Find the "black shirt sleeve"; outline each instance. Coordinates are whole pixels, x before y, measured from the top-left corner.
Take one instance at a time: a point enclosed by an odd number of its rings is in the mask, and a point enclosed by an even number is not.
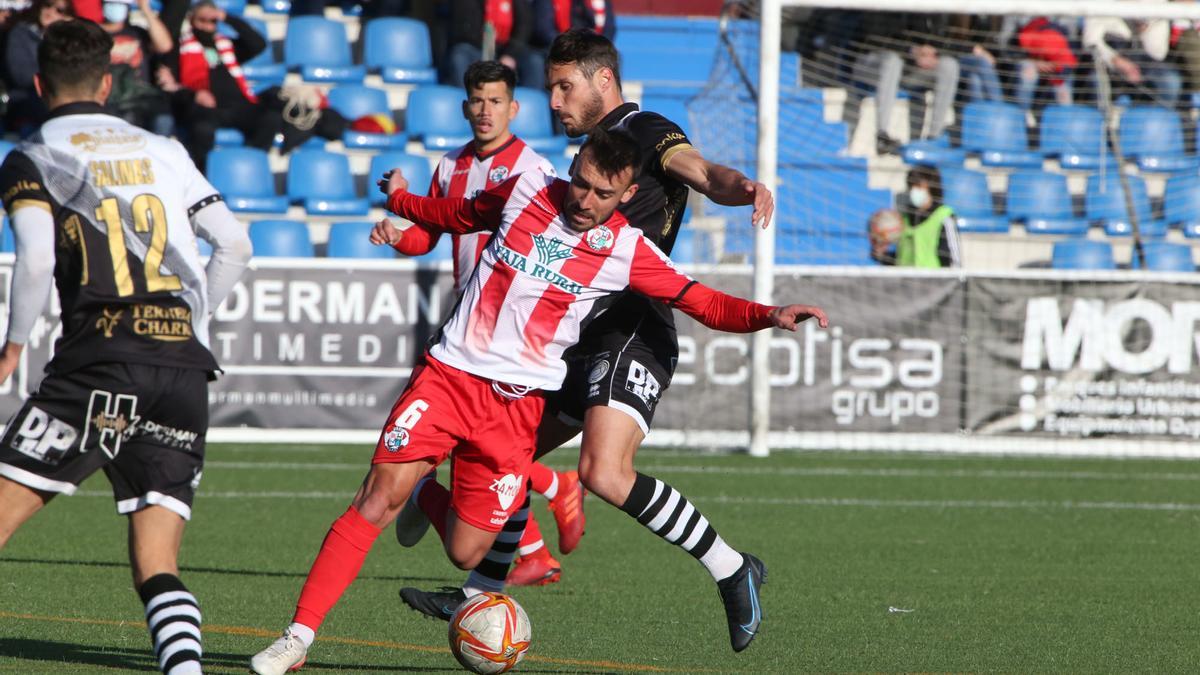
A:
[[[643,111],[636,114],[631,118],[626,128],[635,138],[642,150],[644,157],[645,167],[657,166],[658,170],[664,170],[670,159],[679,151],[692,148],[690,141],[680,127],[672,121],[657,113]]]
[[[238,36],[234,42],[234,51],[239,64],[244,64],[258,55],[266,49],[267,45],[265,37],[259,34],[255,28],[238,16],[227,13],[225,21],[237,32]]]
[[[50,196],[45,188],[40,173],[32,161],[19,150],[13,150],[8,155],[0,169],[0,199],[6,212],[11,214],[23,206],[34,204],[50,210],[51,201]]]

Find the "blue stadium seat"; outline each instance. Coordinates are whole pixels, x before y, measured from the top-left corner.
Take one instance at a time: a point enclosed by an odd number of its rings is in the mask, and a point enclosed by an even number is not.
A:
[[[12,231],[7,214],[2,214],[0,217],[0,229],[3,229],[0,233],[0,253],[6,253],[13,252],[15,247]]]
[[[416,156],[401,152],[384,152],[376,155],[371,159],[367,182],[371,203],[375,205],[383,205],[387,197],[381,193],[376,186],[376,182],[381,179],[384,173],[394,168],[400,168],[403,174],[410,182],[409,191],[414,194],[423,196],[427,194],[431,179],[431,172],[428,160],[422,156]]]
[[[263,220],[250,223],[249,233],[255,257],[313,257],[314,251],[307,225],[303,222],[292,220]]]
[[[364,39],[364,63],[369,71],[379,73],[385,83],[434,84],[438,79],[433,63],[429,32],[425,23],[416,19],[387,17],[374,19],[367,23]]]
[[[1030,151],[1025,124],[1025,113],[1019,106],[1000,102],[983,101],[969,103],[964,109],[962,127],[962,145],[966,150],[980,154],[981,163],[987,166],[996,166],[1020,168],[1040,168],[1042,164],[1042,155]]]
[[[244,136],[241,131],[235,128],[217,128],[215,135],[215,147],[240,147],[244,145]]]
[[[1180,226],[1187,237],[1192,238],[1200,237],[1200,176],[1194,173],[1176,174],[1168,179],[1165,190],[1164,207],[1166,221],[1172,226]]]
[[[904,163],[911,165],[944,166],[961,166],[966,158],[967,153],[964,149],[951,146],[946,135],[933,139],[921,139],[902,145],[901,154]]]
[[[362,116],[374,114],[392,115],[388,102],[387,93],[381,89],[357,85],[341,85],[331,90],[328,95],[329,105],[351,122]],[[365,133],[348,129],[343,133],[343,142],[346,148],[355,149],[384,150],[403,150],[407,142],[407,135],[401,131],[395,134]]]
[[[15,144],[11,142],[6,140],[0,139],[0,163],[2,163],[7,156],[10,151],[15,148]]]
[[[1136,158],[1139,170],[1155,172],[1176,172],[1200,167],[1200,159],[1186,154],[1180,119],[1175,112],[1159,106],[1142,106],[1128,109],[1122,116],[1119,129],[1120,146],[1126,158]]]
[[[1054,243],[1052,253],[1052,268],[1063,270],[1111,270],[1116,268],[1111,245],[1105,241],[1082,239],[1069,239]]]
[[[677,84],[687,82],[702,86],[707,81],[718,43],[717,22],[710,18],[683,18],[677,17],[637,16],[622,14],[617,20],[616,45],[622,56],[622,78],[628,81],[640,81],[646,84],[672,83]],[[749,72],[757,73],[757,64],[747,65]]]
[[[220,9],[226,12],[240,16],[244,14],[247,3],[247,0],[214,0],[214,4]]]
[[[199,255],[203,258],[211,257],[213,250],[212,245],[207,241],[199,237],[195,238]]]
[[[238,212],[285,213],[289,205],[288,197],[276,194],[274,177],[270,170],[267,153],[257,148],[242,147],[216,148],[209,154],[207,166],[208,178],[215,188],[222,193],[231,210]]]
[[[410,137],[421,139],[426,149],[444,151],[458,147],[471,140],[472,136],[469,125],[462,113],[462,102],[464,98],[462,90],[455,87],[437,85],[421,87],[411,92],[406,109],[406,130]]]
[[[366,73],[365,67],[352,63],[350,46],[343,25],[338,22],[317,16],[301,16],[292,18],[288,22],[288,28],[284,43],[284,61],[290,69],[298,70],[305,81],[316,82],[362,83]]]
[[[1121,236],[1133,234],[1120,173],[1106,172],[1102,178],[1101,174],[1094,174],[1088,177],[1085,198],[1085,211],[1088,219],[1101,224],[1109,236]],[[1140,236],[1149,237],[1158,237],[1165,236],[1167,229],[1166,220],[1153,220],[1151,206],[1144,181],[1140,176],[1126,175],[1138,223]]]
[[[510,130],[536,151],[541,154],[562,153],[567,145],[567,137],[554,134],[548,95],[543,91],[526,87],[516,87],[515,98],[520,105],[519,113],[510,125]]]
[[[1006,233],[1010,230],[1008,218],[994,214],[991,194],[984,174],[974,171],[959,168],[943,167],[940,171],[945,203],[953,208],[960,231],[974,233]]]
[[[1087,220],[1075,216],[1065,176],[1039,171],[1018,171],[1009,176],[1006,210],[1011,219],[1023,221],[1027,232],[1035,234],[1084,235],[1088,228]]]
[[[1097,109],[1089,106],[1077,106],[1051,105],[1044,109],[1039,131],[1040,149],[1045,155],[1058,158],[1063,169],[1089,171],[1099,169],[1104,158],[1113,163],[1112,154],[1107,145],[1103,116]]]
[[[1141,261],[1141,269],[1157,271],[1196,272],[1196,267],[1193,257],[1191,245],[1162,241],[1153,241],[1143,243],[1142,250],[1145,259]]]
[[[290,13],[291,8],[291,4],[290,0],[260,0],[263,12],[269,14],[281,14],[286,15]]]
[[[365,221],[344,221],[332,223],[330,230],[326,256],[332,258],[350,258],[391,259],[395,258],[395,251],[391,246],[383,245],[377,246],[369,242],[369,235],[375,223]]]
[[[287,179],[288,195],[294,201],[302,203],[308,213],[330,215],[365,215],[369,208],[368,200],[357,196],[347,156],[322,150],[302,148],[294,152],[289,163]]]

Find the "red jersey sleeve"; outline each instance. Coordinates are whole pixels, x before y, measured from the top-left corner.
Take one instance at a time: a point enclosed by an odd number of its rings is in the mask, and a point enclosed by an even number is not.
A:
[[[516,176],[470,199],[452,198],[420,197],[399,189],[389,196],[387,205],[389,210],[416,223],[420,223],[439,231],[461,234],[484,230],[496,230],[500,226],[504,207],[521,176]]]
[[[727,332],[752,332],[772,327],[770,313],[774,308],[719,292],[700,283],[675,269],[669,260],[649,241],[639,236],[636,246],[630,273],[630,286],[634,291],[665,303],[682,311],[709,328]]]
[[[404,230],[401,240],[392,247],[402,254],[408,256],[418,256],[427,254],[435,248],[443,231],[414,222],[412,227]],[[440,163],[433,176],[427,192],[428,197],[439,198],[443,197],[439,175],[441,168]]]

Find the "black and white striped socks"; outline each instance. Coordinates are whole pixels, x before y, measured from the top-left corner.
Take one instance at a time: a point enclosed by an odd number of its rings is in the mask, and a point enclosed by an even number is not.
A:
[[[144,582],[138,591],[144,605],[147,623],[160,669],[165,675],[197,675],[201,673],[201,612],[195,597],[191,594],[177,576],[165,573],[156,575]]]
[[[709,572],[718,581],[733,575],[743,564],[742,555],[727,545],[705,517],[683,495],[666,483],[641,473],[637,473],[634,485],[621,509],[663,539],[682,548],[698,560]]]
[[[482,592],[504,592],[507,576],[521,538],[527,523],[530,505],[529,490],[526,490],[524,500],[520,508],[513,513],[497,536],[490,550],[479,564],[470,572],[463,589],[465,596],[471,597]]]

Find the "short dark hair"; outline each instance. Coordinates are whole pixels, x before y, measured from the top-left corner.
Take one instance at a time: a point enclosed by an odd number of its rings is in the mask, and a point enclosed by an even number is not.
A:
[[[553,41],[549,51],[548,64],[559,65],[575,63],[584,76],[590,79],[600,68],[608,68],[612,71],[618,90],[621,86],[619,54],[611,41],[602,35],[589,30],[576,28],[559,34]]]
[[[47,28],[38,48],[38,58],[39,74],[46,93],[52,95],[70,92],[93,93],[99,88],[103,75],[108,73],[113,40],[98,24],[85,20],[62,20],[52,24]]]
[[[627,168],[632,168],[631,181],[636,181],[641,172],[642,162],[642,152],[640,146],[630,133],[622,130],[607,131],[598,127],[590,132],[587,139],[580,148],[580,154],[586,149],[591,149],[592,160],[600,171],[607,176],[615,176]]]
[[[467,68],[463,76],[463,85],[468,98],[474,89],[480,88],[484,83],[499,82],[504,82],[511,97],[516,87],[516,74],[513,69],[495,60],[476,61]]]
[[[928,184],[931,201],[931,205],[935,208],[942,205],[944,197],[940,171],[934,166],[922,165],[918,165],[909,170],[906,177],[906,184],[909,186],[923,182]]]

